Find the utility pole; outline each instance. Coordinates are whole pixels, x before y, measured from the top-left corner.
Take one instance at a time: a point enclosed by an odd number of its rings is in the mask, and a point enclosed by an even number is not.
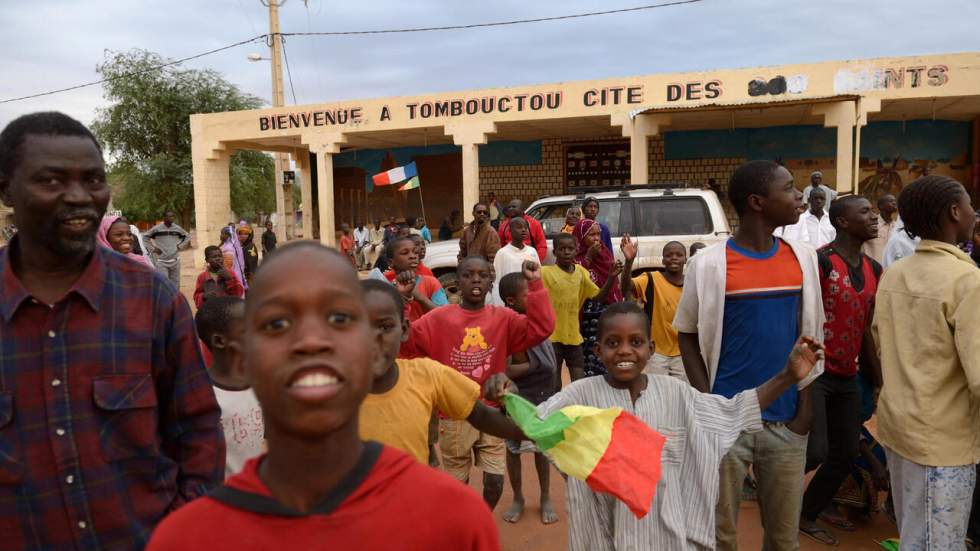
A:
[[[285,241],[294,237],[295,214],[293,204],[292,185],[284,183],[284,173],[290,165],[287,153],[275,152],[275,179],[277,215],[280,221],[276,230],[277,238],[281,241]],[[272,99],[273,107],[284,107],[284,94],[282,64],[282,40],[279,23],[279,7],[285,4],[286,0],[260,0],[269,10],[269,30],[270,38],[272,85]],[[309,204],[303,208],[312,208]],[[304,228],[305,233],[311,231]]]

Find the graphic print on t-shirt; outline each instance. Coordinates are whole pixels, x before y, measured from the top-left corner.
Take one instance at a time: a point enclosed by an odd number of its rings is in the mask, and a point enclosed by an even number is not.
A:
[[[463,339],[459,347],[454,347],[451,353],[451,363],[454,368],[476,381],[482,383],[485,376],[489,372],[495,347],[488,345],[482,334],[480,327],[466,327]]]

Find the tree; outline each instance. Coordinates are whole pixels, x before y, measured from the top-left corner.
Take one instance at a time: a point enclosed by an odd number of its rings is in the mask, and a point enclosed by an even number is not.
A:
[[[158,220],[164,210],[174,210],[184,224],[189,224],[193,210],[191,143],[189,120],[191,114],[254,109],[262,106],[263,100],[244,93],[213,70],[182,69],[178,66],[158,67],[172,60],[146,50],[134,50],[127,52],[109,52],[97,71],[104,79],[104,96],[112,105],[97,111],[93,129],[110,158],[110,180],[114,186],[114,205],[132,218],[140,220]],[[242,218],[253,219],[258,212],[271,212],[275,210],[274,163],[270,155],[253,151],[239,151],[232,156],[230,163],[231,209]]]

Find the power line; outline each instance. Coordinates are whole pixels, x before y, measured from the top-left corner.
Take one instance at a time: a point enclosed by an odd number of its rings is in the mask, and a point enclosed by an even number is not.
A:
[[[296,97],[295,91],[291,74],[286,47],[286,41],[280,38],[280,43],[282,48],[286,69],[287,74],[293,99],[293,105],[298,104]]]
[[[144,69],[130,72],[99,80],[60,89],[37,93],[25,96],[0,100],[1,104],[41,97],[97,85],[108,82],[160,69],[203,57],[260,40],[268,35],[259,35],[252,38],[183,58]]]
[[[678,0],[669,2],[618,9],[557,16],[460,25],[353,31],[301,32],[289,33],[279,33],[281,37],[292,36],[340,36],[390,34],[456,30],[503,26],[555,21],[632,12],[697,3],[703,0]],[[196,59],[261,40],[266,40],[271,36],[267,33],[221,47],[138,71],[123,74],[108,78],[54,90],[0,100],[0,104],[8,103],[41,97],[93,86],[154,70],[160,69]]]
[[[284,36],[338,36],[361,35],[407,33],[454,30],[502,26],[564,20],[639,11],[697,3],[703,0],[679,0],[670,2],[610,10],[567,15],[484,23],[431,27],[424,27],[355,31],[300,32],[290,33],[280,33]]]

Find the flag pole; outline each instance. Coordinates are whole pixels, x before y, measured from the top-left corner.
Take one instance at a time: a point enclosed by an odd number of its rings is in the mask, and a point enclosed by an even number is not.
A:
[[[425,212],[425,210],[423,196],[423,191],[421,187],[421,182],[419,182],[419,186],[418,188],[420,196],[420,201],[422,212],[422,217],[426,222],[426,227],[428,222]]]

